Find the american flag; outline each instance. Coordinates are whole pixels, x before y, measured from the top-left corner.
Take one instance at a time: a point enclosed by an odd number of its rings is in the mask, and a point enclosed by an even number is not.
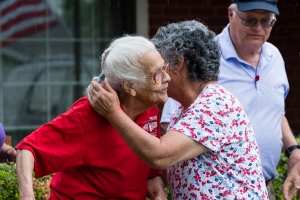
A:
[[[4,47],[16,40],[30,35],[46,29],[57,25],[58,22],[55,15],[51,11],[48,4],[47,4],[46,0],[0,0],[0,42],[0,47]]]

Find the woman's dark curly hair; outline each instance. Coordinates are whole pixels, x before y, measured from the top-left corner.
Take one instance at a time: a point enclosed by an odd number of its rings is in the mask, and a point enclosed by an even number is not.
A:
[[[191,21],[186,21],[175,23],[171,23],[164,27],[160,27],[156,33],[151,40],[154,44],[159,52],[161,53],[162,57],[165,61],[170,63],[171,70],[184,56],[185,63],[188,69],[188,78],[192,81],[201,80],[205,82],[218,80],[220,61],[220,56],[219,47],[216,41],[214,41],[215,33],[207,28],[207,27],[200,22],[193,20]]]

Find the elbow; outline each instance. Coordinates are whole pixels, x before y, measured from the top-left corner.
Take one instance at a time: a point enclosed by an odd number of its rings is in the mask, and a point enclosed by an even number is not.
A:
[[[154,169],[164,170],[168,169],[168,168],[173,166],[173,164],[172,163],[167,161],[164,159],[154,159],[149,162],[146,163],[151,166]]]
[[[32,166],[34,162],[34,157],[31,151],[24,149],[18,149],[16,156],[16,160],[17,168],[20,164],[21,165],[24,163],[30,163]]]
[[[176,160],[174,156],[170,153],[169,152],[162,149],[157,148],[157,151],[155,151],[147,152],[147,155],[145,156],[140,157],[145,159],[143,160],[150,166],[154,169],[163,170],[165,170],[171,167],[176,164]]]

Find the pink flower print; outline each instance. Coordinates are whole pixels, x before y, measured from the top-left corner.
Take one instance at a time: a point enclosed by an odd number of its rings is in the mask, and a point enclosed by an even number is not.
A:
[[[204,129],[204,130],[210,133],[213,133],[213,131],[207,128]]]
[[[207,109],[211,108],[206,104],[203,104],[203,107]]]
[[[233,119],[230,127],[231,128],[235,126],[238,127],[238,121],[235,119]]]
[[[237,165],[238,164],[244,162],[245,162],[245,158],[241,157],[238,157],[240,158],[234,161]]]
[[[252,162],[254,162],[257,158],[253,156],[249,156],[251,157],[246,158]]]
[[[220,193],[220,196],[224,197],[232,194],[231,193],[231,192],[227,190],[226,190],[222,193]]]
[[[235,108],[236,111],[240,113],[242,111],[242,107],[239,106]]]
[[[235,105],[235,97],[231,96],[230,95],[230,99],[233,105],[234,103]]]
[[[250,175],[249,169],[243,168],[240,170],[244,175]]]
[[[228,108],[228,104],[226,102],[225,107],[227,110]]]
[[[219,115],[223,117],[225,116],[228,117],[228,113],[222,110],[220,110],[216,113]]]
[[[206,143],[204,142],[208,141],[208,137],[204,137],[203,139],[199,140],[199,143]]]
[[[205,128],[204,127],[206,123],[204,119],[203,121],[202,117],[198,122],[199,125],[200,123],[201,127],[201,128]]]
[[[212,111],[206,110],[201,109],[200,112],[211,117],[213,114],[210,112]]]

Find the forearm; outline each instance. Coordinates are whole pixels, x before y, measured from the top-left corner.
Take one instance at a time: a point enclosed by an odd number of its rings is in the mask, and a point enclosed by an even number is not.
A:
[[[288,123],[287,119],[283,114],[281,126],[282,128],[283,144],[283,150],[284,150],[289,147],[293,145],[296,145],[297,143],[297,142]]]
[[[116,130],[124,140],[126,143],[135,153],[139,157],[145,162],[154,168],[156,167],[154,166],[153,165],[153,161],[159,157],[160,157],[159,147],[160,141],[159,139],[151,135],[140,127],[135,124],[122,110],[120,110],[112,115],[107,116],[107,118],[111,124]]]
[[[293,145],[297,145],[297,142],[291,130],[287,120],[285,116],[283,116],[281,126],[282,126],[283,142],[283,151],[287,150],[285,149]],[[295,149],[290,153],[288,161],[288,173],[290,172],[293,167],[300,159],[300,149],[298,148],[296,149]]]
[[[198,142],[179,132],[174,130],[171,130],[159,139],[153,136],[140,127],[120,109],[120,105],[118,97],[116,93],[105,80],[103,88],[93,81],[90,88],[89,101],[92,107],[101,115],[107,118],[112,126],[113,126],[133,152],[142,160],[154,169],[165,169],[179,162],[193,158],[209,150],[208,148]]]
[[[34,200],[33,184],[32,179],[32,173],[34,166],[34,159],[33,155],[30,151],[26,150],[18,150],[17,155],[17,172],[18,182],[19,186],[20,200]]]

